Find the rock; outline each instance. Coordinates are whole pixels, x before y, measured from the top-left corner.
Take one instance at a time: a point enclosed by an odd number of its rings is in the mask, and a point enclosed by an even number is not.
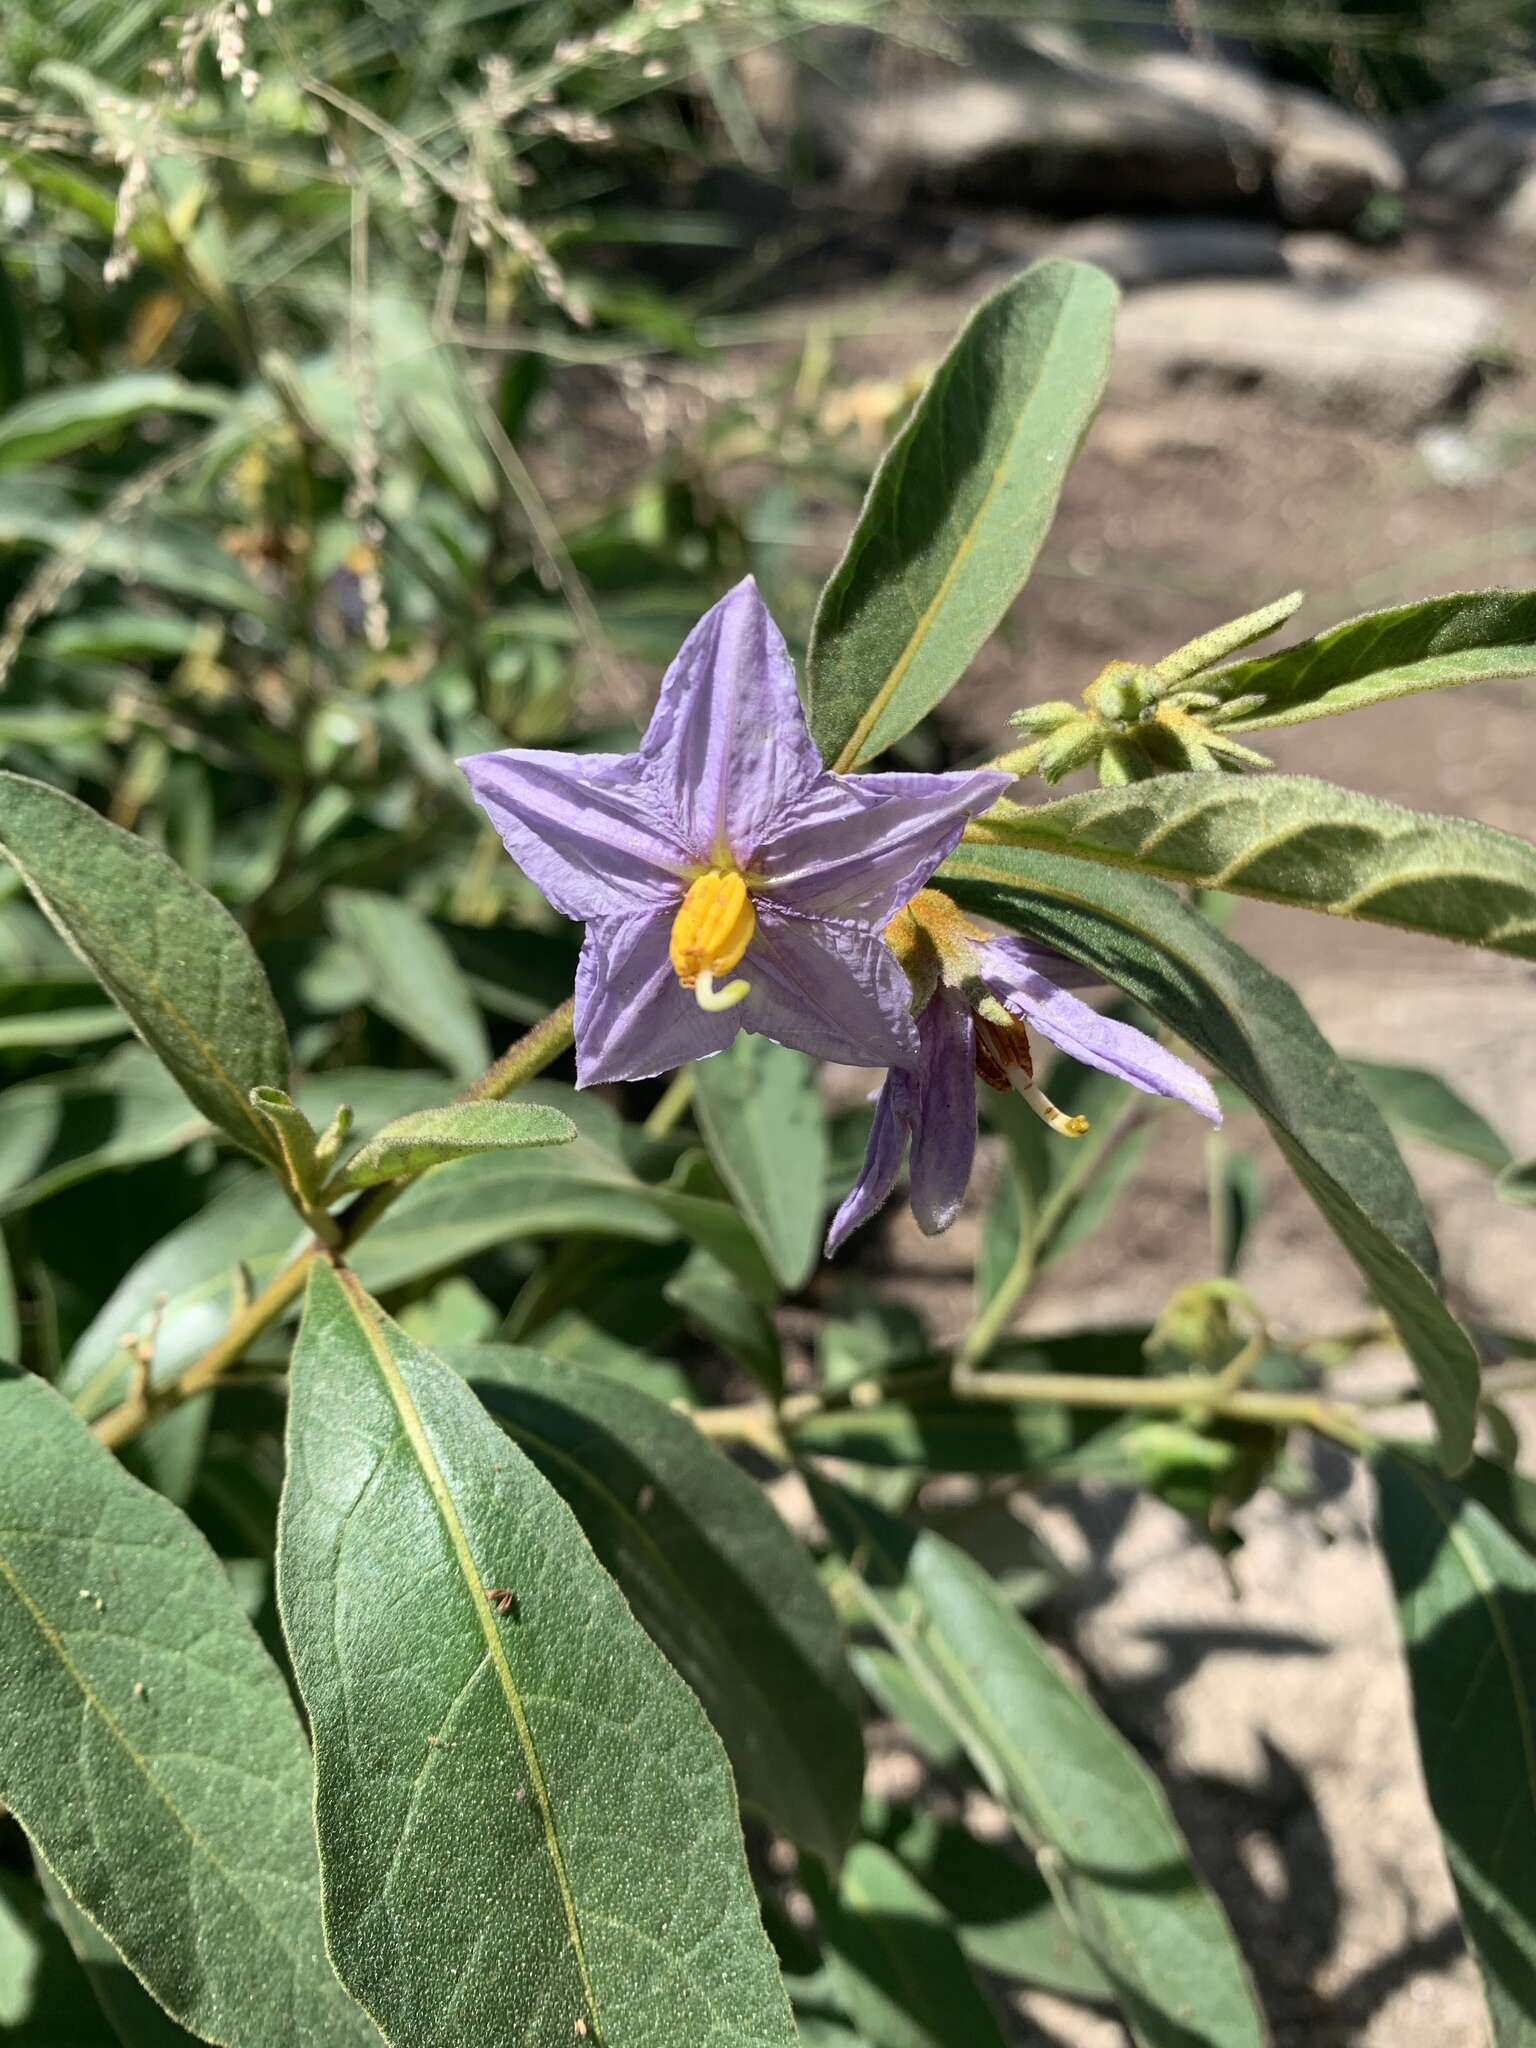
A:
[[[1295,88],[1276,88],[1271,96],[1276,154],[1271,173],[1278,209],[1284,221],[1303,228],[1348,228],[1357,224],[1372,206],[1399,196],[1407,180],[1400,156],[1386,135],[1357,115],[1318,94]]]
[[[1496,351],[1499,323],[1497,305],[1484,291],[1452,275],[1433,274],[1333,282],[1237,280],[1155,288],[1128,299],[1119,320],[1117,364],[1122,388],[1154,392],[1207,380],[1226,389],[1263,389],[1299,413],[1343,418],[1390,433],[1409,433],[1447,411],[1469,392]]]
[[[1404,126],[1399,137],[1417,193],[1462,214],[1491,215],[1513,199],[1536,166],[1536,74],[1495,82],[1445,103]]]
[[[1103,212],[1273,213],[1294,226],[1351,228],[1371,203],[1402,189],[1404,169],[1390,139],[1352,112],[1317,94],[1273,83],[1227,59],[1168,47],[1109,57],[1067,32],[971,24],[958,38],[952,63],[863,36],[836,36],[816,44],[818,63],[803,74],[802,115],[820,161],[852,187],[991,202],[1069,215]]]
[[[1123,218],[1103,216],[1069,228],[1051,244],[1051,253],[1096,264],[1128,289],[1197,278],[1285,275],[1287,264],[1279,231],[1268,224],[1207,217]]]

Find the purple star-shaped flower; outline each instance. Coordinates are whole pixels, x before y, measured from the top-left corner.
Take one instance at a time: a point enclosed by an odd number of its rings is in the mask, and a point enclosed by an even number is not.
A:
[[[750,577],[700,619],[668,671],[640,749],[626,756],[515,749],[472,756],[459,764],[510,853],[561,914],[588,924],[575,983],[578,1086],[646,1077],[721,1051],[742,1027],[833,1062],[899,1066],[919,1055],[909,984],[880,933],[955,845],[967,819],[988,807],[1012,779],[996,770],[939,774],[837,775],[826,771],[806,723],[788,650]]]
[[[825,1247],[829,1256],[889,1199],[911,1140],[910,1204],[921,1230],[933,1236],[948,1228],[959,1211],[971,1174],[977,1138],[976,1078],[1018,1092],[1047,1123],[1068,1136],[1081,1135],[1088,1125],[1057,1110],[1035,1083],[1027,1025],[1072,1057],[1150,1093],[1182,1101],[1218,1126],[1223,1121],[1214,1091],[1207,1079],[1144,1032],[1095,1012],[1062,984],[1093,985],[1098,977],[1050,950],[971,929],[939,892],[925,891],[893,929],[892,942],[932,993],[918,1019],[920,1054],[914,1067],[891,1070],[880,1092],[861,1175],[833,1219]]]

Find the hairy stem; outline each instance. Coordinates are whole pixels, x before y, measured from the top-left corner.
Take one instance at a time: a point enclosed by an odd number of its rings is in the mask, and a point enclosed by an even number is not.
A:
[[[220,1338],[172,1379],[157,1387],[147,1384],[148,1374],[140,1375],[126,1397],[94,1422],[93,1429],[102,1442],[113,1448],[132,1437],[152,1419],[210,1387],[243,1357],[246,1350],[303,1292],[314,1259],[350,1249],[370,1230],[419,1175],[413,1173],[364,1191],[332,1221],[338,1243],[330,1247],[315,1239],[294,1257],[230,1323]],[[572,1044],[573,1001],[568,1000],[527,1032],[458,1099],[463,1100],[501,1099],[538,1075]]]

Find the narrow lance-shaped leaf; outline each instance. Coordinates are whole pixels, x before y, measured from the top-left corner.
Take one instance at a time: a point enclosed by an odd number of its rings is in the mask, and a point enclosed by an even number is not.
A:
[[[1480,1372],[1476,1348],[1439,1297],[1437,1252],[1415,1188],[1377,1109],[1322,1037],[1293,990],[1161,884],[1143,876],[1109,873],[1064,855],[990,846],[961,846],[941,874],[961,902],[1088,965],[1141,1002],[1235,1082],[1266,1118],[1282,1152],[1395,1323],[1436,1417],[1444,1459],[1453,1470],[1471,1455]]]
[[[1353,1073],[1370,1094],[1390,1126],[1404,1136],[1424,1141],[1499,1172],[1512,1159],[1508,1145],[1485,1118],[1438,1073],[1405,1064],[1356,1059],[1350,1062]]]
[[[584,2039],[606,2048],[676,2048],[676,2042],[791,2048],[794,2027],[748,1878],[728,1761],[696,1701],[643,1632],[557,1493],[485,1414],[461,1379],[387,1320],[350,1275],[315,1269],[294,1361],[277,1576],[284,1624],[314,1734],[327,1945],[340,1973],[392,2040],[416,2048],[499,2048],[510,2039],[556,2048]]]
[[[277,1156],[271,1132],[249,1102],[250,1089],[262,1084],[287,1085],[290,1060],[285,1026],[263,971],[244,933],[227,911],[165,855],[56,789],[8,772],[0,774],[0,845],[45,913],[207,1117],[248,1150],[269,1161]]]
[[[1175,881],[1425,933],[1536,960],[1536,847],[1510,834],[1462,819],[1429,816],[1309,777],[1270,774],[1244,778],[1190,772],[1077,794],[1039,807],[999,806],[967,833],[977,843],[1057,851]]]
[[[1483,1507],[1409,1458],[1383,1454],[1375,1462],[1382,1540],[1396,1592],[1426,1786],[1441,1831],[1467,1937],[1482,1974],[1497,2048],[1531,2048],[1536,2038],[1536,1562]]]
[[[1236,708],[1215,718],[1225,731],[1244,732],[1295,724],[1426,690],[1536,674],[1536,592],[1492,590],[1439,597],[1364,615],[1291,647],[1207,673],[1199,684]]]
[[[916,1534],[866,1502],[818,1481],[814,1495],[865,1612],[960,1739],[972,1763],[1034,1851],[1072,1931],[1099,1964],[1139,2048],[1261,2048],[1265,2035],[1232,1933],[1217,1903],[1193,1869],[1161,1788],[1133,1750],[1058,1669],[1033,1631],[1009,1608],[981,1568],[932,1531]]]
[[[829,1862],[840,1858],[856,1823],[864,1763],[857,1700],[836,1617],[804,1549],[757,1486],[692,1425],[649,1396],[595,1371],[500,1345],[480,1345],[448,1353],[494,1417],[563,1496],[654,1641],[694,1690],[730,1754],[741,1796],[792,1838]]]
[[[812,1063],[805,1055],[743,1032],[727,1050],[695,1067],[697,1109],[713,1163],[760,1244],[778,1282],[791,1292],[804,1284],[816,1264],[820,1246],[828,1146]]]
[[[372,1006],[463,1079],[477,1074],[489,1064],[490,1052],[481,1015],[447,944],[428,919],[408,903],[375,892],[335,888],[327,895],[327,911],[336,935],[354,947],[366,965]]]
[[[875,2048],[1004,2048],[1004,2038],[942,1910],[895,1857],[877,1843],[860,1842],[850,1854],[835,1888],[814,1867],[802,1871],[828,1955],[832,1980],[849,2015]]]
[[[310,1809],[311,1765],[287,1688],[236,1604],[217,1558],[179,1510],[131,1478],[51,1389],[35,1378],[0,1378],[0,1435],[28,1452],[0,1464],[0,1795],[67,1891],[172,2014],[198,2035],[234,2048],[269,2048],[275,2037],[330,2048],[361,2048],[378,2036],[335,1979],[324,1954]]]
[[[106,437],[148,414],[174,412],[219,416],[230,408],[229,394],[160,371],[120,375],[41,394],[0,415],[0,472],[47,460]]]
[[[880,465],[847,550],[821,596],[807,660],[807,694],[811,729],[827,762],[845,770],[872,759],[923,718],[954,686],[1022,588],[1048,529],[1066,473],[1098,403],[1108,371],[1117,290],[1105,274],[1081,264],[1054,258],[1030,269],[979,306],[935,373],[911,417]]]

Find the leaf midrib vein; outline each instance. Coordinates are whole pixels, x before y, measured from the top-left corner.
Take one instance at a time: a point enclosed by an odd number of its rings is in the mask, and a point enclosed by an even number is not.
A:
[[[603,2034],[573,1892],[556,1829],[552,1802],[523,1702],[461,1518],[400,1367],[373,1312],[370,1299],[350,1270],[338,1267],[337,1274],[370,1349],[450,1541],[515,1730],[538,1807],[548,1853],[595,2038],[595,2048],[601,2048]]]

